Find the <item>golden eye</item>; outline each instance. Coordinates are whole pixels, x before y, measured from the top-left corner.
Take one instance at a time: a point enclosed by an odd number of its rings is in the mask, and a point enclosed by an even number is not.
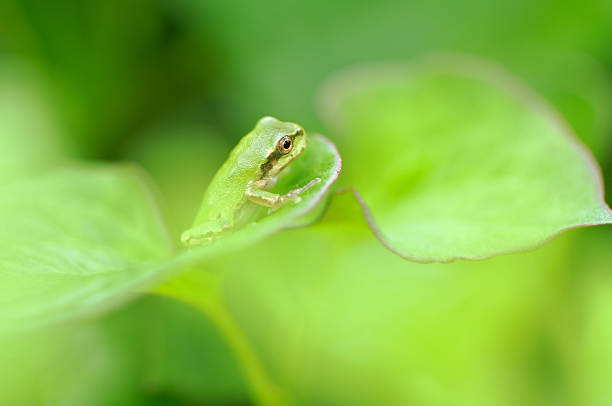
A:
[[[287,154],[288,153],[292,150],[293,146],[293,140],[288,136],[284,136],[284,137],[280,139],[278,143],[278,147],[279,151],[283,154]]]

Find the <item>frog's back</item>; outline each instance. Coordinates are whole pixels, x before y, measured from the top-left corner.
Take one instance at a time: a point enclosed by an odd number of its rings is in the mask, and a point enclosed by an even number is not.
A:
[[[228,158],[217,172],[205,192],[202,204],[193,226],[208,225],[212,232],[219,232],[226,228],[232,227],[243,206],[248,202],[245,193],[247,185],[250,181],[259,177],[260,171],[258,156],[253,156],[252,139],[256,136],[252,132],[245,135],[230,153]]]

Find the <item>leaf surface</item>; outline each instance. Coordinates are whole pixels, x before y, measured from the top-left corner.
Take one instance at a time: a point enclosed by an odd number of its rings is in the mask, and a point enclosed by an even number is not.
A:
[[[458,258],[477,259],[537,247],[562,231],[574,227],[612,222],[612,213],[604,202],[599,169],[588,151],[573,135],[569,127],[547,103],[517,80],[493,65],[461,57],[445,56],[430,58],[410,66],[402,64],[384,64],[352,70],[332,78],[323,89],[320,107],[334,134],[342,136],[340,142],[347,165],[345,180],[358,190],[370,226],[385,245],[403,257],[420,262],[440,261],[445,262]]]

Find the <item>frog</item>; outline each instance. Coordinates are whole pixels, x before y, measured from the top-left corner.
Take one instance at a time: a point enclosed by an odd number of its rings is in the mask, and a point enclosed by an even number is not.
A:
[[[265,116],[258,121],[253,129],[242,138],[230,153],[227,159],[214,176],[204,194],[200,208],[192,227],[181,234],[181,242],[188,247],[193,247],[211,242],[224,235],[251,221],[258,207],[267,207],[269,214],[291,203],[300,203],[302,193],[321,181],[317,176],[302,186],[282,194],[269,191],[277,182],[280,175],[287,172],[291,163],[303,153],[307,146],[307,136],[305,131],[300,125],[290,122],[283,122],[271,116]]]

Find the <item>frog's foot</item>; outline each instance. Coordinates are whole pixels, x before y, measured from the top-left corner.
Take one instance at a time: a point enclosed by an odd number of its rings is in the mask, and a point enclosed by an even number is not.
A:
[[[299,195],[321,181],[319,177],[313,179],[305,185],[299,188],[293,190],[285,194],[280,196],[278,205],[272,207],[268,210],[268,214],[277,210],[288,202],[292,202],[297,203],[301,202],[302,198]]]
[[[213,241],[214,239],[214,235],[210,233],[202,234],[196,234],[191,231],[193,230],[187,230],[182,234],[181,238],[181,242],[187,247],[191,248],[199,245],[203,245]]]
[[[317,177],[313,179],[305,185],[293,191],[294,192],[297,194],[301,194],[302,193],[311,187],[320,182],[321,182],[321,178]]]

